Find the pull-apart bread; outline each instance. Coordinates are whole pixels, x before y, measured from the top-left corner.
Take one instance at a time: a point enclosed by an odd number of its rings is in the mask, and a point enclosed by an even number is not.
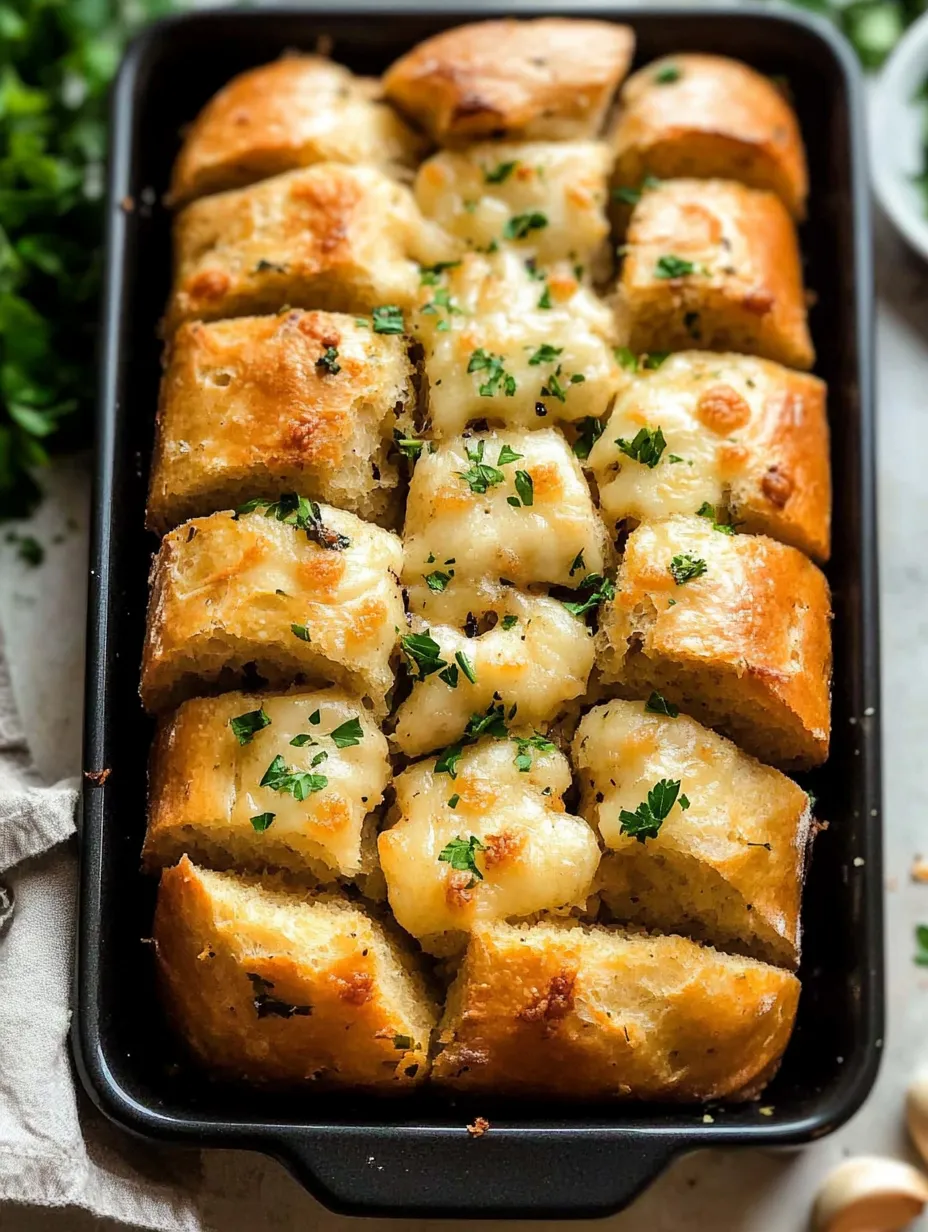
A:
[[[656,371],[642,373],[618,399],[613,412],[588,459],[596,478],[603,513],[614,521],[636,522],[676,514],[698,514],[741,531],[766,534],[796,547],[820,561],[828,559],[830,548],[831,482],[825,384],[818,378],[747,356],[686,350],[668,357]]]
[[[682,714],[661,695],[653,693],[647,703],[616,701],[594,707],[582,720],[573,741],[573,759],[582,788],[581,814],[597,829],[607,849],[598,875],[601,896],[615,918],[665,932],[681,932],[717,946],[794,969],[799,959],[799,914],[802,883],[812,824],[809,796],[787,777],[741,752],[736,746]]]
[[[800,258],[794,226],[781,200],[771,193],[720,180],[681,179],[662,182],[644,191],[631,216],[619,285],[619,308],[627,322],[629,346],[634,353],[699,349],[750,353],[800,369],[812,368],[814,352],[808,330]]]
[[[160,723],[152,754],[149,781],[149,818],[143,858],[149,869],[175,863],[185,852],[212,866],[286,870],[322,884],[371,872],[376,862],[373,848],[374,816],[390,778],[387,742],[358,700],[338,689],[270,695],[227,693],[219,697],[190,699]]]
[[[498,603],[507,586],[525,587],[537,582],[579,588],[588,574],[602,574],[608,549],[604,528],[579,465],[564,437],[553,428],[534,432],[481,432],[441,441],[433,452],[423,449],[410,482],[405,525],[405,582],[412,614],[459,625],[470,611],[494,606],[485,597],[492,593]],[[430,580],[437,570],[448,575],[441,586]]]
[[[160,394],[147,517],[149,527],[162,532],[191,517],[235,506],[256,495],[272,496],[293,489],[380,523],[393,520],[398,474],[389,452],[397,426],[411,418],[415,402],[412,368],[402,336],[374,334],[368,321],[341,314],[294,310],[273,316],[246,317],[210,323],[194,322],[182,325],[168,344]]]
[[[528,20],[498,20],[462,25],[426,39],[394,63],[384,76],[385,96],[427,130],[440,145],[459,145],[490,138],[566,140],[594,137],[599,133],[616,89],[628,71],[634,50],[634,35],[630,28],[609,22],[555,18]]]
[[[427,432],[436,438],[458,435],[470,423],[481,422],[531,429],[604,416],[628,378],[615,359],[612,346],[616,340],[614,315],[580,279],[569,263],[543,267],[507,251],[490,256],[470,254],[451,266],[425,272],[416,310],[410,316],[410,330],[423,349],[427,396]]]
[[[161,711],[206,688],[229,687],[253,671],[275,689],[312,681],[335,682],[368,701],[375,715],[384,715],[393,678],[390,658],[405,617],[399,579],[403,550],[397,536],[345,512],[287,494],[274,503],[253,500],[250,512],[221,512],[185,523],[165,536],[153,563],[141,686],[146,709]]]
[[[459,152],[442,151],[422,164],[415,179],[415,196],[421,211],[472,250],[493,252],[502,247],[543,264],[565,259],[595,278],[607,278],[611,266],[606,209],[609,195],[608,182],[611,158],[607,145],[599,142],[534,143],[518,144],[483,143]]]
[[[636,935],[596,926],[544,923],[518,926],[495,922],[474,929],[462,966],[450,990],[438,1033],[439,1049],[432,1070],[434,1079],[461,1090],[579,1099],[651,1099],[665,1101],[747,1100],[757,1095],[775,1073],[795,1020],[800,985],[792,973],[750,959],[724,954],[681,937]]]
[[[391,909],[397,921],[431,953],[448,954],[461,950],[471,929],[489,921],[533,916],[541,911],[566,913],[585,909],[600,859],[600,847],[588,822],[567,813],[561,796],[571,785],[570,766],[562,753],[528,729],[507,731],[502,706],[482,717],[492,733],[475,744],[460,743],[436,758],[414,764],[395,777],[395,823],[378,837],[378,848]]]
[[[388,1091],[414,1086],[427,1075],[429,1038],[438,1012],[411,950],[359,905],[336,894],[300,895],[249,878],[199,868],[185,858],[162,874],[153,928],[156,963],[169,1018],[200,1061],[234,1079],[266,1084],[311,1083],[314,1088],[362,1088]]]
[[[555,599],[509,590],[507,606],[493,625],[480,632],[479,624],[466,632],[449,625],[429,625],[413,616],[410,633],[399,640],[412,679],[411,692],[397,709],[394,741],[400,752],[417,757],[459,739],[473,713],[481,714],[500,699],[507,713],[515,706],[518,724],[544,729],[585,692],[594,660],[594,646],[590,629]]]
[[[723,534],[705,517],[677,517],[641,524],[629,535],[618,571],[615,599],[600,607],[597,660],[604,681],[627,698],[643,698],[655,689],[679,708],[729,736],[747,752],[781,768],[810,768],[827,758],[830,732],[831,618],[829,586],[820,570],[797,550],[761,536]]]
[[[794,218],[804,218],[808,183],[805,150],[795,113],[776,82],[738,61],[719,56],[683,52],[651,62],[628,79],[620,94],[621,107],[612,140],[615,158],[614,181],[619,199],[630,197],[648,177],[671,179],[688,177],[730,180],[776,193]]]
[[[459,245],[420,215],[410,190],[376,168],[328,162],[280,175],[252,186],[202,198],[181,210],[174,223],[174,281],[164,325],[167,335],[186,319],[208,320],[277,311],[285,306],[356,313],[392,306],[402,308],[412,304],[419,284],[418,262],[434,263],[455,258]]]
[[[381,88],[378,81],[355,77],[347,68],[317,55],[293,55],[239,74],[211,99],[189,129],[173,169],[169,199],[174,206],[204,195],[235,188],[319,162],[375,165],[397,170],[415,165],[424,152],[425,142],[380,98]]]

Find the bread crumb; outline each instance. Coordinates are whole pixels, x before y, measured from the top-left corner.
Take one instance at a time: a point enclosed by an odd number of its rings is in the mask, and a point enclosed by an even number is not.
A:
[[[108,767],[97,771],[84,771],[84,776],[94,787],[102,787],[108,779],[111,773],[111,768]]]
[[[469,1135],[475,1138],[482,1137],[488,1132],[491,1127],[488,1120],[478,1115],[474,1121],[465,1127]]]
[[[705,1124],[710,1124],[714,1123],[715,1119],[714,1117],[707,1113],[702,1116],[702,1122]]]
[[[774,1109],[773,1105],[767,1105],[759,1108],[758,1110],[760,1114],[768,1117],[773,1115]]]
[[[853,863],[854,867],[863,867],[865,864],[865,859],[859,856],[854,858]]]

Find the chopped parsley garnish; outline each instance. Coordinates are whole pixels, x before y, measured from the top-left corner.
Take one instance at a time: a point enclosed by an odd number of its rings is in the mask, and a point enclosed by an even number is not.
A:
[[[684,462],[684,459],[680,456],[676,454],[668,454],[667,459],[668,463],[673,464],[679,464]]]
[[[357,716],[341,724],[329,734],[338,749],[359,745],[363,737],[363,729]]]
[[[472,714],[465,730],[465,740],[472,743],[484,735],[489,735],[499,739],[505,739],[508,733],[505,723],[505,710],[502,704],[495,705],[491,703],[484,715]]]
[[[550,286],[546,284],[544,289],[538,300],[536,307],[542,310],[548,310],[552,308],[552,302],[550,290]]]
[[[521,501],[522,506],[528,507],[533,505],[534,499],[534,488],[532,476],[529,472],[520,469],[516,471],[514,482],[518,497]],[[511,504],[513,498],[509,498]]]
[[[617,438],[615,442],[621,452],[633,460],[652,469],[657,466],[666,447],[666,441],[659,425],[656,429],[644,428],[639,429],[634,438],[630,442],[624,438]]]
[[[588,458],[593,446],[602,434],[604,430],[604,425],[600,420],[594,417],[585,417],[579,422],[580,433],[573,445],[573,452],[581,460]]]
[[[665,254],[658,258],[654,270],[654,277],[661,279],[675,279],[687,276],[696,272],[696,265],[690,261],[672,254]]]
[[[18,536],[7,534],[8,541],[16,544],[16,555],[19,560],[32,567],[40,566],[45,557],[45,550],[41,543],[33,536],[29,535]],[[2,429],[0,429],[0,441],[2,441]],[[46,429],[50,432],[55,429]]]
[[[484,169],[484,178],[486,183],[491,184],[499,184],[505,182],[513,172],[518,165],[518,160],[513,160],[499,163],[494,169]]]
[[[394,442],[399,450],[407,457],[413,460],[417,460],[422,452],[425,442],[417,438],[404,435],[400,430],[394,429]]]
[[[540,392],[542,397],[555,397],[563,403],[566,402],[567,389],[561,385],[559,378],[559,370],[551,374],[542,388]]]
[[[313,736],[307,733],[300,733],[293,737],[289,742],[291,746],[298,747],[302,747],[308,744],[317,744]]]
[[[460,802],[460,798],[459,794],[455,793],[448,799],[447,803],[448,807],[452,809],[456,809],[459,802]]]
[[[486,441],[481,440],[473,450],[470,445],[465,446],[467,455],[472,465],[467,471],[454,473],[467,483],[473,493],[478,494],[485,494],[491,486],[497,485],[503,482],[505,477],[500,469],[483,462]]]
[[[392,335],[404,333],[405,328],[402,309],[395,305],[383,305],[374,308],[372,313],[373,329],[375,333]]]
[[[626,205],[634,205],[639,202],[644,191],[660,187],[661,181],[656,177],[647,174],[638,186],[620,186],[612,189],[612,199]]]
[[[455,664],[451,664],[439,672],[439,679],[443,681],[449,688],[457,688],[459,680],[459,672],[458,668]]]
[[[503,238],[520,240],[526,238],[532,230],[539,230],[545,228],[548,224],[548,220],[545,214],[538,212],[532,212],[513,216],[507,221],[503,229]]]
[[[413,633],[405,635],[400,639],[400,647],[407,660],[410,671],[418,671],[417,679],[422,680],[446,667],[446,662],[440,658],[440,646],[430,635],[429,630],[422,633]]]
[[[331,375],[336,375],[341,371],[341,367],[337,360],[339,352],[334,346],[328,346],[322,356],[316,360],[316,367],[322,369]]]
[[[923,966],[928,966],[928,925],[920,924],[915,926],[915,934],[917,949],[914,958],[916,965]]]
[[[503,617],[501,624],[502,630],[510,630],[518,623],[519,617],[509,614]]]
[[[397,1034],[393,1036],[393,1049],[407,1051],[413,1049],[413,1038],[407,1035]]]
[[[660,779],[648,793],[647,800],[639,804],[633,813],[623,808],[620,812],[620,833],[629,835],[641,843],[658,835],[662,824],[669,814],[679,795],[681,784],[680,780]],[[689,807],[689,802],[685,796],[680,796],[680,807],[684,809]]]
[[[613,354],[622,369],[629,372],[637,372],[639,364],[638,357],[626,346],[613,348]]]
[[[461,310],[453,301],[448,288],[440,288],[434,292],[433,299],[422,307],[421,312],[427,315],[437,315],[442,308],[450,315],[463,315]],[[440,324],[447,325],[446,321]]]
[[[269,828],[276,816],[274,812],[264,812],[250,818],[250,822],[254,830],[260,833],[265,831]]]
[[[581,602],[564,602],[563,606],[574,615],[579,617],[596,608],[602,603],[615,597],[615,586],[611,580],[599,574],[590,574],[580,583],[579,590],[590,590],[588,597]]]
[[[484,845],[477,836],[472,835],[466,839],[458,837],[450,841],[440,853],[438,857],[439,862],[448,862],[454,870],[471,872],[471,880],[467,888],[472,888],[479,880],[483,880],[483,875],[476,864],[476,851],[485,849]]]
[[[323,548],[340,551],[349,547],[352,541],[346,536],[331,530],[323,523],[319,504],[294,493],[284,493],[275,501],[262,498],[253,498],[234,511],[234,519],[263,507],[265,516],[293,526],[305,532],[308,538]]]
[[[682,585],[705,574],[707,570],[707,565],[704,559],[694,557],[688,553],[674,555],[668,568],[676,584]]]
[[[715,530],[729,535],[735,535],[735,526],[731,523],[718,521],[716,518],[716,512],[715,507],[708,502],[704,502],[697,511],[697,516],[705,518],[711,522]]]
[[[651,352],[644,355],[641,360],[641,368],[648,370],[657,370],[669,357],[672,352]]]
[[[515,395],[517,385],[514,377],[505,371],[503,356],[487,352],[483,347],[472,351],[468,364],[467,373],[486,372],[486,379],[478,388],[479,396],[492,397],[496,395],[501,385],[505,396],[510,397]]]
[[[293,623],[291,625],[291,632],[299,639],[308,643],[312,640],[307,626]]]
[[[309,723],[312,725],[319,725],[321,721],[321,713],[317,708],[309,717]]]
[[[573,576],[574,573],[585,568],[585,565],[582,548],[575,558],[569,570],[569,575]]]
[[[461,260],[441,262],[432,265],[424,265],[420,267],[420,285],[425,286],[431,286],[438,285],[441,275],[446,271],[460,266]]]
[[[271,720],[262,707],[256,710],[244,713],[230,720],[230,726],[240,745],[244,746],[250,743],[256,733],[271,724]]]
[[[662,85],[674,83],[680,79],[681,75],[681,71],[675,64],[667,64],[658,69],[653,76],[653,81],[657,84]]]
[[[427,575],[423,576],[430,590],[440,593],[444,591],[451,580],[451,575],[441,571],[436,570]]]
[[[465,677],[474,685],[477,680],[476,671],[472,661],[464,651],[456,651],[455,658],[457,663]]]
[[[515,452],[508,443],[504,443],[501,448],[499,456],[497,460],[497,465],[502,466],[521,459],[525,455]]]
[[[517,754],[513,763],[520,772],[529,772],[532,762],[531,751],[534,750],[541,753],[550,753],[556,750],[555,744],[542,735],[536,732],[533,736],[527,738],[517,737],[509,737],[517,746]]]
[[[458,763],[462,755],[462,746],[459,744],[450,746],[443,751],[436,760],[435,767],[435,773],[447,773],[452,779],[456,778],[457,769]]]
[[[259,784],[284,794],[290,794],[298,801],[303,801],[308,795],[323,790],[328,784],[327,776],[298,770],[287,766],[282,756],[278,754],[272,761]]]
[[[663,715],[667,717],[676,718],[679,716],[679,708],[665,698],[657,691],[652,691],[644,707],[645,711],[656,714]]]
[[[542,364],[555,363],[563,351],[564,347],[555,347],[550,344],[545,343],[540,345],[528,361],[530,365],[537,366]]]
[[[310,1016],[313,1008],[309,1005],[297,1005],[280,1000],[269,995],[270,990],[274,988],[273,982],[267,980],[254,973],[245,973],[252,984],[255,995],[253,999],[253,1005],[258,1018],[273,1016],[287,1018],[295,1016]]]

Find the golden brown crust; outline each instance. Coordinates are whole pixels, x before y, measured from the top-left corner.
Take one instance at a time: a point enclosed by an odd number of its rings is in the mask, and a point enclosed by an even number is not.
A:
[[[616,682],[627,696],[643,696],[654,687],[688,713],[727,734],[752,755],[783,768],[805,768],[822,763],[827,758],[830,727],[831,619],[829,586],[819,569],[797,550],[761,536],[719,534],[705,518],[673,517],[661,522],[643,523],[629,536],[617,580],[615,601],[602,606],[597,658],[605,679]],[[678,585],[670,569],[675,557],[705,562],[705,571]]]
[[[411,306],[420,283],[416,261],[435,262],[457,255],[454,243],[420,216],[409,189],[371,167],[321,163],[246,187],[195,201],[179,212],[174,225],[175,278],[163,328],[169,333],[185,320],[205,320],[275,311],[285,306],[357,313],[385,304]]]
[[[717,521],[733,521],[742,532],[763,533],[797,547],[818,560],[827,560],[830,553],[831,488],[825,385],[820,379],[753,357],[688,350],[671,356],[654,372],[645,372],[619,398],[605,430],[590,454],[589,464],[596,476],[602,509],[612,519],[646,520],[678,513],[695,513],[708,503]],[[645,426],[660,427],[667,446],[656,466],[650,468],[622,453],[616,441],[631,438]]]
[[[621,110],[613,138],[615,158],[614,184],[635,188],[649,175],[665,179],[691,177],[732,180],[777,194],[795,219],[804,217],[808,183],[805,152],[796,115],[775,82],[740,62],[720,56],[687,53],[672,55],[651,63],[630,77],[621,91]]]
[[[499,20],[457,26],[422,42],[392,65],[383,79],[386,96],[430,132],[440,144],[459,144],[486,138],[508,137],[559,140],[596,136],[614,92],[630,66],[635,40],[631,28],[609,22],[554,18],[527,21]]]
[[[252,1083],[310,1083],[319,1087],[358,1087],[392,1090],[416,1085],[427,1075],[428,1034],[436,1014],[411,960],[365,911],[333,896],[303,896],[266,890],[257,882],[199,868],[185,858],[162,874],[153,928],[159,979],[170,1019],[197,1057],[210,1069]]]
[[[403,337],[379,335],[347,315],[295,310],[279,316],[249,317],[211,323],[193,322],[181,326],[168,346],[161,386],[147,515],[148,528],[162,532],[188,518],[236,505],[256,495],[272,496],[294,489],[381,523],[392,517],[392,496],[398,481],[396,467],[387,455],[398,413],[411,415],[414,403],[413,372]]]
[[[370,700],[376,714],[383,714],[394,678],[389,662],[397,631],[405,619],[398,578],[403,552],[396,536],[330,506],[320,507],[322,526],[350,540],[341,551],[322,547],[296,527],[256,512],[237,517],[227,511],[187,522],[165,536],[153,564],[145,644],[143,650],[141,693],[147,709],[159,711],[177,704],[194,691],[240,679],[249,665],[274,688],[309,681],[333,681]]]
[[[344,67],[315,55],[293,55],[242,73],[231,80],[208,102],[191,126],[174,166],[169,197],[172,205],[184,204],[197,197],[238,187],[314,163],[329,161],[390,167],[414,166],[425,150],[426,143],[386,104],[377,100],[379,83],[356,77]]]
[[[781,201],[772,194],[722,180],[681,179],[665,182],[643,193],[630,221],[619,291],[629,326],[629,345],[634,352],[673,351],[693,348],[751,353],[800,369],[812,368],[814,352],[808,330],[799,251],[794,226]]]
[[[796,1014],[799,985],[793,974],[750,960],[728,956],[675,936],[649,937],[596,928],[489,925],[474,931],[464,963],[451,990],[439,1031],[440,1051],[433,1064],[433,1079],[458,1089],[574,1099],[744,1100],[756,1094],[771,1077],[787,1044]]]

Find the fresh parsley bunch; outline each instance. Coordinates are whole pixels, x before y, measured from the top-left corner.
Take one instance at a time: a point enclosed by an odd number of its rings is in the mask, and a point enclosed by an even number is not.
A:
[[[0,0],[0,516],[24,513],[39,495],[29,470],[48,461],[48,446],[77,447],[89,443],[89,424],[96,383],[96,326],[101,267],[107,92],[127,38],[142,22],[174,7],[169,0]]]

